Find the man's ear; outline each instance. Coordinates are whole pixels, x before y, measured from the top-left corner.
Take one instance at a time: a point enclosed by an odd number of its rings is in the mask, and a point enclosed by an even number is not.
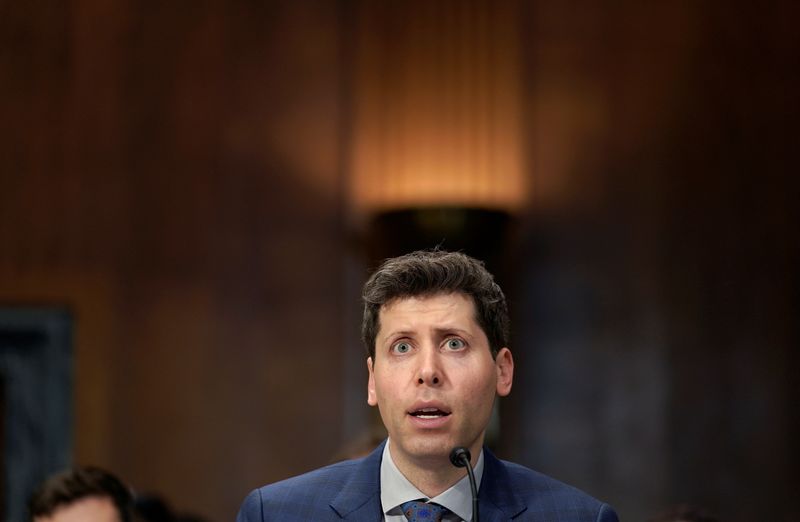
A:
[[[512,354],[508,348],[504,346],[498,353],[495,359],[497,374],[497,394],[502,397],[507,396],[511,391],[513,379],[514,365]]]
[[[377,398],[375,388],[375,380],[374,375],[373,362],[372,357],[368,357],[367,359],[368,375],[369,373],[368,382],[368,389],[367,387],[368,394],[367,401],[370,406],[377,406]]]

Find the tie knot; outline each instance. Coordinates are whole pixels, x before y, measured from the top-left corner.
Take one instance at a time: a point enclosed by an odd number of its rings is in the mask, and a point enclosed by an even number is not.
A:
[[[450,512],[447,508],[437,504],[420,501],[411,501],[403,503],[401,507],[407,520],[411,522],[441,522],[444,515]]]

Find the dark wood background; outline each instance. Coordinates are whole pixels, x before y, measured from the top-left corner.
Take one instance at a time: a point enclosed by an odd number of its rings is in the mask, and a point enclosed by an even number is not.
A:
[[[253,487],[320,466],[365,425],[364,372],[357,339],[358,289],[366,267],[346,225],[346,144],[349,20],[359,3],[322,1],[114,3],[75,0],[60,2],[7,2],[0,4],[0,299],[5,304],[53,303],[70,307],[76,320],[74,460],[107,466],[140,490],[161,492],[179,509],[199,512],[216,521],[232,520],[243,496]],[[609,3],[540,1],[519,4],[523,27],[525,139],[532,193],[508,249],[518,381],[503,410],[504,442],[499,453],[575,484],[613,503],[626,520],[640,520],[674,502],[698,502],[730,520],[797,520],[798,361],[800,297],[798,274],[798,43],[794,2],[622,2]]]

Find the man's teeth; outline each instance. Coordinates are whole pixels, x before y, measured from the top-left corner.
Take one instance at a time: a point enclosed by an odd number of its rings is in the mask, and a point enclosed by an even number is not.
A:
[[[435,408],[424,408],[426,409],[419,410],[412,413],[416,417],[424,419],[430,419],[437,418],[448,414],[444,412]]]

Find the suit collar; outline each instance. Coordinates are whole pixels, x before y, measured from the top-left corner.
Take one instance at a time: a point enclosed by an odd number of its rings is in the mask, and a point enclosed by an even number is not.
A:
[[[505,465],[484,446],[484,456],[485,460],[483,478],[479,494],[479,507],[482,520],[492,520],[511,519],[526,510],[526,504],[515,494],[515,489]]]
[[[356,468],[344,484],[341,490],[330,503],[331,508],[343,519],[350,518],[354,520],[380,520],[382,513],[380,498],[380,467],[383,450],[386,443],[385,440],[371,453],[356,464]]]
[[[331,502],[330,506],[342,519],[365,520],[380,520],[382,513],[380,498],[380,469],[382,453],[386,443],[384,440],[373,452],[358,463],[356,469],[344,484],[341,490]],[[525,511],[526,506],[515,493],[508,471],[503,463],[484,446],[484,472],[479,494],[479,500],[481,519],[485,521],[511,519]]]

